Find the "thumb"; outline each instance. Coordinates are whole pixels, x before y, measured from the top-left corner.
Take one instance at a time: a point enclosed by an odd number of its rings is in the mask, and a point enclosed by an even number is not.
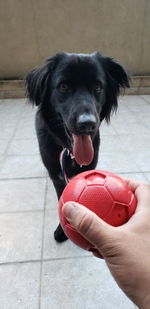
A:
[[[112,243],[113,239],[115,239],[116,232],[115,228],[109,225],[101,219],[94,213],[82,205],[74,202],[68,202],[64,205],[62,210],[64,215],[67,219],[76,229],[80,234],[99,249],[103,255],[103,250],[104,246],[106,251],[107,249],[107,244],[108,244]]]

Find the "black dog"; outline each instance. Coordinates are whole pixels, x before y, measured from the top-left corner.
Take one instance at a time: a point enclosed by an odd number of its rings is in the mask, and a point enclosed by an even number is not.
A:
[[[42,67],[34,70],[28,74],[26,79],[28,95],[29,99],[39,107],[36,116],[36,128],[40,151],[43,162],[47,169],[55,187],[59,199],[62,192],[66,184],[64,176],[61,169],[59,157],[63,148],[67,148],[70,155],[66,156],[65,171],[69,179],[75,175],[83,171],[96,168],[100,141],[99,130],[100,125],[104,118],[108,122],[110,118],[111,112],[117,109],[117,98],[121,88],[129,87],[129,79],[124,69],[111,58],[104,57],[98,53],[90,54],[77,54],[59,53],[47,60],[46,64]],[[67,238],[59,225],[54,234],[55,239],[60,242],[64,241]]]

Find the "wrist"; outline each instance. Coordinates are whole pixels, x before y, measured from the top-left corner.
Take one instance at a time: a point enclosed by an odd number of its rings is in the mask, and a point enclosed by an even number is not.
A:
[[[128,295],[131,300],[137,305],[139,309],[150,309],[150,284],[149,265],[149,260],[144,259],[145,262],[144,267],[141,266],[142,262],[142,260],[140,265],[139,263],[139,266],[135,271],[136,276],[135,277],[133,281],[131,279],[131,284],[132,288],[129,293]],[[145,267],[146,264],[149,267]]]
[[[133,290],[129,292],[125,291],[127,292],[124,291],[125,293],[134,304],[140,309],[150,309],[150,285],[147,286],[143,285],[144,286],[139,289],[135,285],[134,290]]]
[[[143,299],[144,300],[140,302],[139,309],[149,309],[150,307],[150,291],[149,294]]]

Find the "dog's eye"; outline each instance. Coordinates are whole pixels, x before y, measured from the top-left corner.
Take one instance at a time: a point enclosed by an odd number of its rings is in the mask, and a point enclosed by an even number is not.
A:
[[[102,88],[102,87],[100,82],[96,82],[94,86],[94,91],[98,93],[101,92]]]
[[[66,92],[69,91],[70,88],[68,83],[66,82],[61,82],[59,86],[59,90],[62,92]]]

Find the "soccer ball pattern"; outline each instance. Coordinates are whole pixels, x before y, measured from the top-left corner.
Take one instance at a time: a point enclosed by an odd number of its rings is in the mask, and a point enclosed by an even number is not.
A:
[[[96,170],[92,170],[79,174],[72,179],[66,187],[63,192],[59,202],[59,212],[60,222],[63,229],[66,235],[77,245],[86,250],[95,251],[95,249],[92,244],[91,244],[78,233],[75,229],[66,219],[62,214],[62,210],[63,204],[69,201],[74,201],[79,203],[83,205],[92,211],[101,218],[108,223],[113,226],[119,226],[127,222],[134,213],[136,208],[136,199],[134,194],[124,180],[118,176],[109,172]]]

